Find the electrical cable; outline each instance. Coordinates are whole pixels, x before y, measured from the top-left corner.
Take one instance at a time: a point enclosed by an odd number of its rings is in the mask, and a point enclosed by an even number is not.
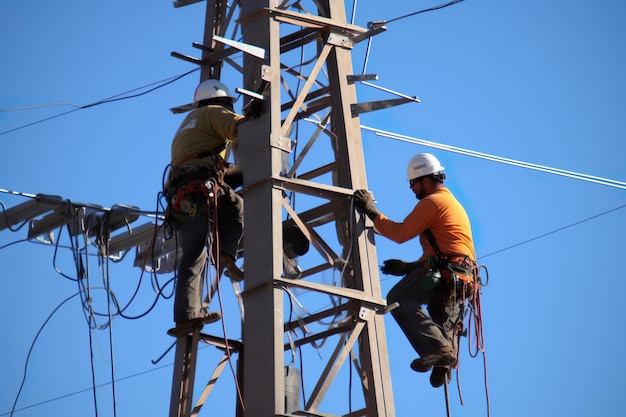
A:
[[[110,277],[108,265],[108,259],[109,249],[108,245],[110,236],[110,214],[106,214],[103,219],[100,229],[99,240],[100,238],[99,246],[104,247],[104,252],[100,251],[99,258],[101,262],[102,279],[107,295],[108,330],[109,340],[110,366],[112,386],[113,416],[117,417],[117,404],[116,387],[114,350],[112,325],[113,317],[111,310],[111,298]]]
[[[25,239],[22,239],[8,243],[4,245],[0,246],[0,250],[1,250],[10,246],[20,243],[24,242],[28,242],[29,241],[26,237]]]
[[[215,192],[215,188],[213,185],[213,181],[210,181],[211,186],[213,186],[213,207],[211,207],[211,199],[207,196],[207,204],[209,207],[207,215],[210,223],[211,208],[213,208],[213,222],[214,248],[212,247],[210,251],[213,255],[215,252],[216,279],[218,300],[222,317],[221,321],[224,338],[224,342],[226,347],[225,352],[228,358],[229,366],[233,375],[238,398],[242,411],[245,411],[245,407],[242,392],[237,374],[234,368],[231,353],[231,349],[228,343],[228,339],[224,313],[223,303],[221,293],[221,287],[222,267],[219,262],[220,256],[220,243],[218,217],[218,192]],[[208,274],[209,267],[205,267],[205,274]],[[208,285],[208,277],[206,277],[205,281]]]
[[[19,408],[14,410],[16,412],[22,411],[39,406],[70,397],[76,395],[84,393],[93,389],[93,387],[89,387],[84,389],[43,401]],[[128,376],[122,377],[117,379],[116,382],[118,382],[141,376],[148,373],[157,371],[162,369],[173,365],[173,363],[169,363],[152,369],[136,373]],[[111,382],[105,382],[107,383],[102,383],[96,386],[96,389],[101,388],[107,385],[111,384]],[[0,414],[0,417],[8,416],[11,413],[8,412]]]
[[[438,10],[459,3],[464,0],[454,0],[447,3],[436,6],[411,13],[395,18],[388,20],[386,20],[382,21],[386,24],[400,20],[409,17],[415,16],[415,15],[427,12]]]
[[[7,213],[6,214],[7,210],[5,205],[4,202],[0,201],[0,205],[2,206],[2,214],[3,216],[8,229],[12,232],[16,232],[20,230],[24,225],[28,223],[29,219],[25,220],[16,228],[15,229],[10,225]]]
[[[443,144],[386,131],[361,125],[361,129],[372,131],[377,135],[406,142],[425,146],[478,158],[529,169],[553,174],[616,188],[626,189],[626,182],[615,180],[550,167],[497,156],[489,154]]]
[[[477,258],[482,260],[482,259],[514,248],[556,233],[575,226],[605,215],[624,208],[626,207],[626,204],[621,206],[614,208],[598,214],[573,223],[529,239],[510,246],[482,256]]]
[[[28,127],[62,116],[84,109],[97,106],[108,103],[139,97],[166,86],[194,72],[198,71],[202,67],[198,67],[185,73],[156,82],[121,93],[108,98],[104,99],[82,106],[77,106],[77,108],[33,122],[4,131],[0,132],[0,136]],[[127,96],[120,97],[120,96],[158,84],[157,86],[143,92]]]
[[[517,247],[556,233],[564,230],[578,225],[621,209],[626,208],[626,204],[621,206],[620,206],[595,215],[576,222],[548,232],[542,234],[518,243],[493,252],[483,255],[477,256],[477,259],[483,259]],[[385,281],[394,277],[386,277],[381,279],[381,281]],[[483,285],[487,285],[488,281]]]
[[[98,417],[98,410],[96,386],[95,366],[93,346],[93,329],[91,325],[88,326],[89,337],[90,359],[92,379],[92,393],[93,397],[94,407],[95,416]],[[89,317],[92,317],[91,313]]]
[[[13,416],[18,400],[24,386],[26,380],[28,364],[36,342],[41,333],[46,325],[57,311],[67,302],[78,295],[80,294],[77,293],[70,296],[61,302],[50,314],[46,319],[36,334],[30,347],[27,355],[24,367],[24,372],[22,380],[11,410],[10,416]]]
[[[0,109],[0,113],[5,112],[23,110],[35,109],[38,108],[55,106],[68,105],[77,108],[78,108],[82,107],[78,105],[70,102],[57,102],[55,103],[51,103],[43,104],[39,105],[25,106],[10,108]]]

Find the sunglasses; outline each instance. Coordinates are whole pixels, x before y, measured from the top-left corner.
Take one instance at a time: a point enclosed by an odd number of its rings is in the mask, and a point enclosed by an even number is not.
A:
[[[412,179],[409,182],[410,188],[413,188],[416,183],[420,181],[420,180],[424,178],[425,177],[420,177]]]

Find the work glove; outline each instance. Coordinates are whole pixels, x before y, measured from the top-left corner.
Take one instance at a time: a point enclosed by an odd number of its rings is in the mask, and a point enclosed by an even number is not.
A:
[[[264,101],[257,99],[252,99],[243,107],[242,111],[245,117],[249,119],[255,119],[259,117],[263,114],[264,110]]]
[[[368,190],[361,189],[354,191],[354,202],[357,207],[366,215],[373,221],[380,213],[376,208],[374,204],[374,200],[372,194]]]
[[[396,259],[390,259],[384,261],[382,266],[380,268],[381,272],[386,275],[390,275],[401,276],[406,275],[408,263],[402,260]]]

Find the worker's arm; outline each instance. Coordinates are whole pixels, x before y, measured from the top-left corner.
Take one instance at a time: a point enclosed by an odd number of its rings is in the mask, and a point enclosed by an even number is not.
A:
[[[396,222],[387,218],[385,215],[381,214],[374,219],[374,226],[376,231],[382,235],[397,243],[403,243],[418,236],[432,225],[436,216],[437,210],[436,206],[430,199],[425,199],[420,201],[402,222]]]

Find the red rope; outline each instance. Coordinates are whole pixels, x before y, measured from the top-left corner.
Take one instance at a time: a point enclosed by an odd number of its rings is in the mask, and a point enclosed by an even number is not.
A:
[[[214,257],[214,262],[216,270],[217,291],[220,309],[220,313],[222,317],[222,328],[224,336],[224,341],[226,348],[226,353],[235,382],[238,398],[243,411],[245,411],[244,403],[240,385],[237,375],[233,365],[230,346],[229,347],[225,321],[223,304],[221,290],[221,286],[222,268],[220,264],[220,252],[218,220],[218,202],[217,193],[213,185],[213,189],[209,191],[209,196],[212,196],[214,217],[213,228],[214,240],[210,252]],[[209,208],[209,217],[211,212],[210,197],[207,200]],[[211,181],[209,184],[213,184]]]
[[[481,297],[481,281],[479,276],[474,287],[473,295],[469,301],[468,306],[473,315],[468,318],[468,344],[470,356],[475,358],[480,351],[483,356],[484,377],[487,408],[487,416],[490,417],[490,401],[488,385],[488,376],[483,324]],[[475,330],[475,350],[472,349],[472,336],[471,328],[473,322]]]

